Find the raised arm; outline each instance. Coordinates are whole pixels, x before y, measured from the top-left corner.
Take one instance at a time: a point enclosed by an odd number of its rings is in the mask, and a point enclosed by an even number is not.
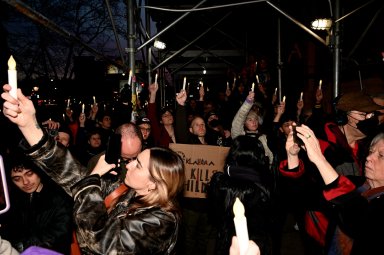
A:
[[[325,184],[327,185],[331,183],[337,179],[339,175],[326,159],[323,154],[321,150],[319,142],[314,133],[308,126],[302,125],[296,127],[298,137],[303,141],[309,159],[315,164],[319,171]]]
[[[35,145],[42,139],[44,135],[43,131],[39,125],[36,116],[36,111],[32,101],[27,98],[23,94],[19,88],[17,91],[17,100],[12,97],[9,93],[11,87],[7,84],[3,86],[4,92],[0,95],[5,101],[3,104],[3,112],[6,117],[12,122],[16,124],[29,144],[31,146]]]
[[[237,112],[232,122],[231,133],[231,135],[233,139],[240,135],[244,135],[245,134],[244,127],[244,123],[246,119],[247,115],[253,106],[255,93],[253,91],[249,91],[249,93],[246,99],[242,105]]]

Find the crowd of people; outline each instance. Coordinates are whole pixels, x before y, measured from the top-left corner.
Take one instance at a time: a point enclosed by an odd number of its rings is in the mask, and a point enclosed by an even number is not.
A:
[[[304,115],[304,99],[300,95],[292,108],[285,100],[279,101],[277,93],[271,85],[270,76],[265,70],[255,85],[251,87],[253,80],[232,82],[215,98],[207,98],[204,86],[200,85],[198,98],[190,98],[183,88],[175,96],[175,107],[161,107],[157,99],[159,86],[156,82],[148,85],[148,101],[140,111],[134,122],[121,122],[113,113],[101,110],[95,102],[89,112],[77,112],[68,105],[63,112],[63,121],[39,119],[35,104],[18,89],[16,99],[9,94],[10,85],[3,85],[3,122],[13,130],[6,139],[12,143],[2,144],[1,153],[5,159],[11,186],[11,212],[1,216],[1,238],[8,240],[20,253],[32,245],[46,248],[65,254],[71,254],[71,245],[76,240],[82,254],[239,254],[232,208],[237,197],[244,204],[250,242],[248,254],[277,255],[282,254],[283,231],[289,215],[293,216],[304,247],[304,254],[381,254],[381,230],[384,226],[382,194],[384,190],[384,146],[383,119],[384,107],[379,99],[360,91],[349,91],[334,100],[334,112],[329,113],[323,109],[323,92],[320,87],[316,89],[310,115]],[[185,167],[182,158],[168,147],[173,143],[230,147],[223,169],[211,177],[206,198],[183,197]]]

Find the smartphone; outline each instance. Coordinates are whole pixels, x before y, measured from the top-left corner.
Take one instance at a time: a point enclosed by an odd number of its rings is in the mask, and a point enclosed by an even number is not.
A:
[[[121,151],[121,134],[112,134],[108,139],[107,147],[105,157],[105,161],[110,164],[116,164],[117,166],[120,157]]]
[[[293,139],[294,143],[295,143],[299,146],[301,146],[305,144],[302,141],[297,135],[296,127],[301,125],[299,124],[295,124],[297,125],[292,125],[293,135]]]

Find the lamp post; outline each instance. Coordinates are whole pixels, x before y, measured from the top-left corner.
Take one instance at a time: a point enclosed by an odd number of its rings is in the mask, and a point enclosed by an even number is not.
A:
[[[333,61],[333,73],[332,77],[333,83],[333,98],[336,98],[339,94],[339,85],[340,71],[341,53],[340,42],[341,44],[340,38],[341,30],[339,22],[333,22],[332,19],[324,18],[314,20],[311,24],[312,29],[319,30],[325,30],[327,33],[326,44],[330,49],[332,53]],[[333,16],[334,14],[333,20],[338,20],[340,17],[340,0],[335,0],[333,8]]]

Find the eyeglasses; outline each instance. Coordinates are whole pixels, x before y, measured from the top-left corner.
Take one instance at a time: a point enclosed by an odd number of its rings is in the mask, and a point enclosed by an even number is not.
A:
[[[350,112],[364,117],[365,119],[369,119],[375,116],[375,113],[374,112],[370,113],[367,113],[355,111],[352,111]]]
[[[120,163],[128,164],[133,161],[137,159],[137,157],[133,157],[131,158],[120,158]]]

